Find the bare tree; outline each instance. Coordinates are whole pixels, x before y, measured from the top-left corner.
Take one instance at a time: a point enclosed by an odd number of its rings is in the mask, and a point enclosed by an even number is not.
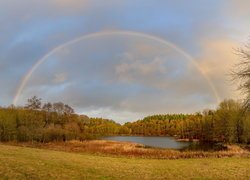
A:
[[[42,108],[46,113],[46,117],[44,126],[42,127],[46,127],[49,123],[49,118],[50,114],[52,111],[52,107],[53,107],[51,103],[49,102],[47,103],[45,103]]]
[[[42,109],[47,112],[50,113],[52,110],[52,104],[49,102],[44,104]]]
[[[65,114],[63,113],[68,114],[72,114],[74,113],[74,109],[68,105],[61,102],[56,102],[58,103],[53,103],[53,111],[58,113],[59,114]]]
[[[66,104],[64,106],[64,110],[66,114],[73,114],[74,113],[74,109],[70,106]]]
[[[60,102],[55,102],[57,103],[53,103],[53,111],[57,113],[62,115],[64,112],[64,103]]]
[[[42,106],[41,99],[41,98],[36,97],[38,96],[33,96],[33,97],[27,100],[27,104],[26,104],[25,108],[34,110],[38,110],[41,109],[41,104]]]
[[[249,110],[250,106],[250,39],[249,42],[241,48],[237,49],[237,55],[239,55],[240,59],[240,61],[234,68],[232,72],[233,80],[239,82],[239,90],[240,90],[244,93],[245,97],[245,106],[246,110]]]
[[[13,104],[12,104],[8,106],[8,109],[15,109],[17,107]]]

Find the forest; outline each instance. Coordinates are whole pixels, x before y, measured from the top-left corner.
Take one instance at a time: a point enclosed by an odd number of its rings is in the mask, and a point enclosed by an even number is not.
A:
[[[224,100],[216,110],[205,110],[201,113],[189,114],[169,114],[149,116],[135,122],[129,122],[122,125],[112,120],[97,118],[90,118],[85,115],[79,115],[74,112],[73,108],[61,102],[55,103],[48,103],[42,104],[40,99],[35,96],[27,100],[27,105],[23,107],[18,107],[12,106],[4,108],[0,108],[0,141],[15,141],[22,142],[31,141],[44,142],[59,141],[95,139],[102,136],[119,135],[159,136],[172,136],[179,139],[194,140],[209,142],[240,143],[250,144],[250,128],[249,113],[245,109],[241,103],[233,100]]]
[[[97,138],[96,137],[102,135],[107,135],[118,134],[122,126],[112,121],[99,118],[90,118],[84,115],[77,115],[71,107],[60,102],[51,104],[52,103],[47,103],[41,106],[41,100],[34,96],[34,97],[28,100],[27,106],[15,108],[14,106],[9,107],[0,109],[0,141],[19,141],[23,142],[28,141],[49,142],[52,141],[63,141],[76,139],[80,140]]]
[[[132,123],[126,123],[125,126],[129,128],[131,134],[147,136],[175,136],[181,139],[195,140],[194,139],[207,142],[216,142],[239,143],[250,143],[250,131],[249,114],[244,113],[244,109],[240,103],[233,100],[224,100],[219,106],[216,110],[205,110],[201,113],[192,114],[186,115],[182,114],[162,115],[155,115],[147,117],[142,120],[137,121]]]

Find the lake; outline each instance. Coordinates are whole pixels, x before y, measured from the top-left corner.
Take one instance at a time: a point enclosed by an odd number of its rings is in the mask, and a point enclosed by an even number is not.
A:
[[[136,136],[110,136],[108,137],[104,137],[101,139],[106,140],[118,141],[127,142],[133,142],[142,144],[148,146],[162,148],[180,149],[182,149],[189,146],[192,143],[188,142],[179,142],[174,139],[176,138],[168,137],[160,137]]]
[[[224,150],[228,149],[222,144],[218,143],[214,143],[210,142],[211,143],[189,142],[182,142],[176,141],[176,139],[172,137],[160,137],[154,136],[156,137],[142,136],[107,136],[109,137],[104,137],[100,139],[107,140],[115,141],[128,142],[133,142],[142,144],[147,146],[161,148],[166,148],[182,150],[190,150],[195,151],[199,150],[206,151],[215,151]]]

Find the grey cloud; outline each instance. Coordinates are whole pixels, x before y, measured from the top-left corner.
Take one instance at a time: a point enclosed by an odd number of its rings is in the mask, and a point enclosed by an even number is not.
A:
[[[150,46],[155,46],[154,42],[133,37],[124,39],[123,37],[108,37],[99,39],[92,40],[90,48],[89,41],[85,42],[81,42],[67,48],[63,51],[59,51],[48,59],[33,75],[23,94],[22,100],[27,99],[29,94],[38,94],[47,101],[56,101],[61,100],[73,105],[80,113],[87,109],[91,112],[101,108],[104,112],[108,108],[110,112],[121,111],[133,114],[139,113],[144,114],[175,112],[184,108],[184,112],[198,111],[202,104],[206,105],[215,102],[213,96],[206,81],[194,67],[190,67],[190,63],[185,58],[168,48],[160,48],[156,51],[149,51]],[[133,47],[138,43],[147,46],[147,52],[145,55],[145,49],[136,52]],[[189,106],[194,100],[197,105]],[[112,38],[112,42],[108,47],[107,44]],[[165,56],[159,58],[159,54]],[[158,44],[159,47],[163,46]]]

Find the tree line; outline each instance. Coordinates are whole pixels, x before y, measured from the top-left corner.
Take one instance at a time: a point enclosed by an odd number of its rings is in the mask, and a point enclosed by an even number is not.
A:
[[[75,114],[73,108],[61,102],[55,103],[46,103],[42,105],[41,100],[34,96],[33,98],[29,99],[27,105],[23,107],[17,107],[11,106],[7,108],[0,108],[0,141],[21,141],[19,142],[30,141],[47,142],[58,141],[95,139],[101,136],[120,135],[158,136],[173,136],[180,139],[192,140],[197,139],[201,141],[212,142],[239,143],[250,143],[250,115],[246,112],[243,104],[233,100],[224,100],[216,110],[205,110],[201,113],[189,114],[170,114],[149,116],[135,122],[129,122],[122,125],[111,120],[99,118],[89,118],[88,116]]]
[[[177,138],[191,140],[197,139],[201,141],[210,142],[242,143],[250,143],[250,118],[249,113],[245,113],[244,109],[244,105],[240,103],[233,100],[224,100],[219,106],[216,110],[204,110],[203,113],[190,114],[186,115],[182,114],[175,114],[157,115],[149,116],[141,120],[134,122],[130,123],[126,123],[125,126],[129,128],[132,135],[153,136],[176,136]]]
[[[41,100],[35,96],[28,100],[27,105],[23,107],[18,107],[12,106],[5,108],[0,108],[0,141],[32,141],[45,142],[56,141],[77,140],[81,140],[97,138],[98,136],[118,134],[124,132],[124,128],[120,124],[113,122],[115,121],[99,118],[89,118],[88,116],[75,114],[73,108],[61,102],[53,103],[46,103],[42,105]]]

